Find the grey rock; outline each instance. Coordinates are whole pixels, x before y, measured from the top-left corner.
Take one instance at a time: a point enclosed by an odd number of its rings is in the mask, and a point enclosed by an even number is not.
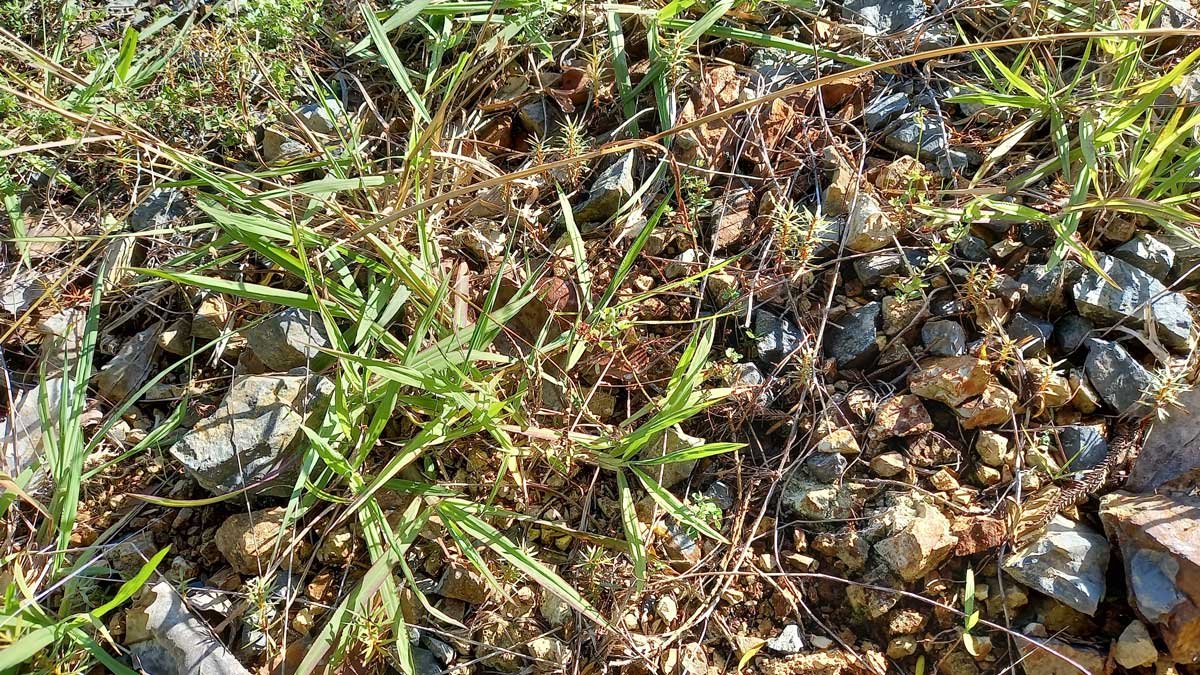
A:
[[[1070,471],[1084,471],[1095,467],[1104,461],[1108,448],[1107,443],[1104,437],[1102,425],[1071,425],[1058,430],[1058,440],[1068,463],[1065,467]]]
[[[909,102],[908,97],[905,93],[897,92],[877,97],[868,104],[863,113],[865,122],[869,130],[877,130],[908,110]]]
[[[659,433],[649,440],[641,450],[639,456],[643,459],[654,459],[686,449],[704,445],[704,439],[688,435],[680,430],[676,425]],[[671,488],[687,480],[693,472],[698,460],[680,461],[646,467],[648,473],[665,488]]]
[[[1186,286],[1194,286],[1200,282],[1200,247],[1188,239],[1178,234],[1167,232],[1162,232],[1156,235],[1158,240],[1172,249],[1175,255],[1174,265],[1169,275],[1169,279],[1173,284],[1180,283]],[[1200,84],[1200,76],[1196,80]]]
[[[126,620],[126,635],[144,638],[129,646],[135,657],[135,664],[156,675],[249,675],[249,671],[244,668],[207,625],[188,611],[181,597],[167,581],[161,581],[146,589],[141,599],[128,613]]]
[[[1144,311],[1149,308],[1158,339],[1169,348],[1182,351],[1187,348],[1192,322],[1186,298],[1180,293],[1168,291],[1162,283],[1142,270],[1114,257],[1097,254],[1100,267],[1115,282],[1115,287],[1093,271],[1086,269],[1072,288],[1077,309],[1081,315],[1103,325],[1110,325],[1120,322],[1133,328],[1144,328]]]
[[[883,142],[885,146],[898,153],[910,155],[921,160],[937,162],[942,168],[962,169],[968,165],[966,154],[950,148],[945,129],[943,120],[934,113],[927,111],[918,111],[901,116],[885,136]]]
[[[967,235],[955,245],[954,251],[957,256],[965,260],[972,262],[982,262],[990,259],[990,250],[985,241],[977,236],[971,235]]]
[[[794,475],[784,486],[781,496],[782,503],[793,513],[806,520],[821,521],[833,519],[838,520],[851,518],[862,504],[860,499],[855,494],[855,485],[845,482],[834,485],[820,483]]]
[[[732,367],[732,371],[727,379],[729,386],[736,386],[749,387],[762,385],[765,381],[763,374],[757,365],[753,363],[746,362],[736,364]]]
[[[183,190],[175,188],[159,188],[152,191],[149,196],[136,206],[129,215],[130,227],[135,231],[142,231],[152,229],[163,229],[171,227],[188,215],[189,205],[186,194]]]
[[[1038,222],[1024,222],[1019,224],[1018,229],[1018,240],[1026,246],[1036,249],[1048,248],[1055,241],[1055,233],[1047,224]]]
[[[298,370],[285,375],[252,375],[239,378],[234,381],[219,408],[210,416],[202,420],[171,448],[170,452],[203,487],[216,494],[224,494],[247,487],[267,477],[280,461],[304,437],[299,428],[312,416],[319,417],[333,389],[332,383],[326,378]]]
[[[1139,233],[1131,239],[1113,250],[1111,255],[1145,272],[1151,276],[1161,281],[1166,281],[1175,263],[1175,253],[1170,246],[1150,235],[1143,233]]]
[[[861,368],[866,366],[878,355],[877,328],[881,312],[881,303],[872,302],[847,314],[835,323],[831,322],[827,328],[824,340],[824,351],[827,356],[834,359],[839,368]]]
[[[893,251],[885,251],[863,256],[856,257],[853,263],[855,273],[859,280],[866,286],[877,286],[884,277],[896,273],[903,266],[903,255]]]
[[[755,49],[751,57],[750,67],[760,75],[763,87],[768,93],[815,77],[818,59],[810,54],[777,48]]]
[[[123,402],[146,381],[155,363],[154,358],[158,350],[158,338],[164,327],[163,322],[156,322],[154,325],[136,334],[125,343],[114,357],[101,369],[96,378],[97,387],[102,394],[111,401]]]
[[[703,490],[702,495],[724,511],[733,507],[734,503],[734,499],[730,485],[723,481],[718,480],[711,483]]]
[[[1200,22],[1197,9],[1189,0],[1165,0],[1161,4],[1161,12],[1153,26],[1158,28],[1181,29],[1195,28]],[[1159,5],[1157,2],[1155,6],[1156,12]]]
[[[588,195],[584,202],[575,208],[573,214],[576,221],[580,223],[595,223],[605,221],[616,214],[621,205],[629,199],[635,191],[634,172],[636,161],[636,154],[632,151],[623,155],[598,175],[590,187]]]
[[[1168,617],[1179,606],[1187,601],[1187,597],[1175,583],[1179,572],[1179,562],[1167,552],[1138,548],[1128,558],[1128,574],[1132,594],[1138,610],[1149,621],[1159,623]]]
[[[435,637],[428,631],[420,631],[420,642],[422,646],[429,650],[439,663],[447,665],[453,662],[456,656],[456,651],[451,645]]]
[[[794,654],[801,653],[805,648],[804,640],[799,626],[795,624],[788,624],[783,629],[779,635],[768,640],[766,644],[767,648],[775,652],[785,654]]]
[[[754,355],[760,366],[765,370],[772,371],[782,363],[785,359],[799,348],[806,338],[805,331],[786,317],[767,310],[759,310],[755,317],[754,332],[756,339],[754,346]]]
[[[0,267],[0,309],[14,316],[23,312],[44,293],[45,286],[41,278],[42,274],[38,269],[19,265],[14,265],[8,268]]]
[[[557,128],[560,122],[557,106],[550,99],[540,99],[531,102],[521,107],[518,112],[518,119],[521,125],[532,135],[540,139],[547,139]]]
[[[1200,454],[1197,450],[1200,445],[1200,389],[1193,388],[1177,396],[1180,406],[1165,419],[1155,419],[1146,434],[1142,448],[1132,466],[1126,489],[1135,492],[1149,492],[1200,468]]]
[[[917,38],[917,51],[928,51],[951,47],[958,43],[959,35],[957,30],[947,22],[936,22],[924,26]]]
[[[411,651],[413,662],[415,668],[414,675],[440,675],[445,672],[443,664],[438,661],[434,652],[428,649],[417,647],[413,647]]]
[[[926,7],[923,0],[844,0],[842,14],[845,21],[863,26],[869,35],[880,35],[904,30],[912,27],[924,19],[926,15]]]
[[[1094,327],[1092,322],[1076,314],[1069,314],[1056,321],[1053,336],[1053,342],[1059,349],[1068,354],[1080,348],[1089,336]]]
[[[265,318],[244,332],[248,345],[261,362],[273,371],[286,372],[298,367],[309,366],[313,360],[322,355],[321,349],[331,346],[321,317],[314,312],[295,308],[289,308]]]
[[[819,482],[832,484],[839,480],[848,467],[848,461],[844,455],[837,453],[814,453],[804,464],[806,472],[814,479]]]
[[[1066,306],[1065,291],[1077,280],[1082,268],[1072,261],[1065,261],[1052,269],[1045,265],[1027,265],[1017,278],[1017,282],[1025,289],[1024,300],[1035,309],[1045,312],[1058,310]]]
[[[1017,581],[1047,595],[1084,614],[1094,616],[1106,589],[1106,573],[1110,555],[1110,547],[1106,537],[1087,526],[1058,515],[1046,527],[1045,532],[1004,560],[1004,570]]]
[[[1045,353],[1047,342],[1050,338],[1053,331],[1053,324],[1039,320],[1027,314],[1018,311],[1010,321],[1006,329],[1009,336],[1021,346],[1022,352],[1025,356],[1037,356]]]
[[[1089,337],[1087,344],[1089,350],[1085,365],[1085,371],[1093,387],[1104,402],[1120,414],[1140,417],[1150,413],[1151,409],[1144,403],[1140,402],[1143,393],[1151,383],[1149,372],[1138,362],[1119,344]]]
[[[922,328],[921,334],[923,342],[930,354],[938,356],[959,356],[965,352],[966,338],[965,329],[957,322],[946,320],[928,321]]]
[[[340,102],[333,98],[320,102],[314,102],[306,104],[293,111],[293,115],[283,120],[285,126],[294,126],[296,119],[310,132],[318,136],[318,140],[325,137],[332,142],[340,140],[337,131],[339,119],[344,115]],[[263,158],[269,163],[292,158],[308,151],[308,144],[289,137],[272,128],[268,128],[264,131],[263,146]],[[348,136],[348,132],[340,135]]]

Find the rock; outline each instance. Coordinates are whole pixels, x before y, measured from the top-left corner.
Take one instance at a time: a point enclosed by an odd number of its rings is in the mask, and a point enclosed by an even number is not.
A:
[[[1101,268],[1117,286],[1112,285],[1091,270],[1085,270],[1079,281],[1073,285],[1072,290],[1077,309],[1081,315],[1103,325],[1112,325],[1118,323],[1135,328],[1145,328],[1144,313],[1149,308],[1157,337],[1166,347],[1179,351],[1187,349],[1192,323],[1186,298],[1180,293],[1168,291],[1162,283],[1142,270],[1114,257],[1096,254]]]
[[[1010,448],[1010,443],[1007,437],[993,431],[980,431],[976,438],[975,449],[982,462],[991,467],[1003,467],[1012,464],[1016,456],[1015,451]]]
[[[839,216],[850,212],[859,191],[859,175],[857,169],[849,163],[843,155],[833,146],[826,146],[823,151],[823,163],[829,172],[828,183],[825,188],[821,206],[827,216]]]
[[[954,251],[957,256],[969,262],[986,262],[990,257],[991,252],[986,242],[982,239],[976,236],[968,234],[959,241],[954,247]]]
[[[675,426],[664,430],[648,441],[639,454],[640,459],[655,459],[682,450],[704,445],[705,439],[688,435]],[[698,460],[679,461],[653,466],[643,467],[649,475],[659,482],[663,488],[669,489],[682,483],[690,477]]]
[[[15,265],[7,268],[0,266],[0,309],[16,317],[23,312],[36,301],[45,291],[45,286],[41,278],[42,274],[38,269]]]
[[[724,511],[731,509],[735,503],[732,489],[728,483],[719,480],[711,483],[701,492],[702,496]]]
[[[113,402],[123,402],[139,389],[149,376],[155,364],[155,357],[158,347],[157,341],[163,329],[163,323],[158,321],[154,325],[136,334],[123,344],[119,352],[101,369],[96,378],[96,383],[100,393]]]
[[[249,671],[245,669],[206,624],[188,611],[182,599],[169,582],[161,581],[147,588],[126,615],[126,638],[131,652],[134,667],[156,675],[249,675]]]
[[[804,639],[799,626],[795,624],[787,624],[779,635],[768,640],[766,644],[767,648],[775,652],[785,654],[795,654],[800,653],[805,650]]]
[[[1157,626],[1172,658],[1179,663],[1194,663],[1200,660],[1200,537],[1200,499],[1188,493],[1134,495],[1122,491],[1101,497],[1100,517],[1109,536],[1119,547],[1122,553],[1131,603],[1144,620]]]
[[[932,112],[922,110],[905,114],[892,125],[882,141],[885,146],[898,153],[912,156],[920,160],[937,162],[943,168],[963,169],[968,164],[966,155],[960,151],[950,148],[943,120]]]
[[[443,597],[462,601],[468,604],[475,605],[483,604],[489,597],[490,591],[482,576],[473,570],[452,566],[448,566],[445,570],[435,592]]]
[[[192,331],[190,321],[181,318],[176,320],[162,330],[158,337],[158,347],[168,353],[183,356],[189,355],[193,352],[191,335]]]
[[[911,325],[915,325],[916,320],[924,307],[924,302],[919,300],[906,302],[894,295],[888,295],[882,299],[883,332],[889,337],[898,335]]]
[[[1026,357],[1039,356],[1045,353],[1047,344],[1052,334],[1054,327],[1051,323],[1039,320],[1024,313],[1016,312],[1006,328],[1009,337],[1015,341]]]
[[[878,406],[873,422],[867,433],[872,440],[879,441],[897,437],[903,437],[926,433],[932,430],[933,426],[927,410],[917,397],[910,395],[900,395],[888,399]]]
[[[549,98],[544,98],[530,102],[518,110],[518,120],[523,128],[537,139],[546,140],[556,130],[559,123],[559,116],[557,107]]]
[[[1071,425],[1057,429],[1058,440],[1067,462],[1064,468],[1069,471],[1084,471],[1098,466],[1105,458],[1108,448],[1104,435],[1104,427],[1101,423],[1097,425]]]
[[[851,312],[827,326],[824,342],[824,351],[827,357],[834,359],[838,367],[845,369],[866,367],[878,355],[877,330],[881,308],[880,302],[872,302]]]
[[[349,136],[348,130],[338,131],[338,126],[345,114],[339,100],[330,98],[320,102],[308,103],[293,111],[292,115],[282,120],[285,126],[292,127],[297,120],[321,141],[337,143]],[[290,138],[274,128],[268,128],[264,131],[263,144],[263,159],[269,164],[282,160],[288,160],[307,153],[310,149],[307,143]]]
[[[1077,280],[1082,271],[1082,267],[1072,261],[1065,261],[1052,269],[1040,264],[1026,266],[1016,280],[1024,290],[1024,300],[1034,308],[1043,312],[1053,312],[1066,306],[1065,290]]]
[[[1145,416],[1152,412],[1151,408],[1141,401],[1143,393],[1151,384],[1151,377],[1147,370],[1139,363],[1118,343],[1091,338],[1088,341],[1089,352],[1084,365],[1089,381],[1101,399],[1120,414],[1135,417]]]
[[[904,192],[912,188],[923,190],[928,187],[929,176],[923,164],[911,156],[902,155],[883,167],[879,172],[875,182],[876,187],[888,193]]]
[[[966,338],[966,333],[963,327],[957,322],[946,320],[928,321],[922,328],[921,334],[923,343],[931,355],[947,357],[960,356],[965,352]]]
[[[801,81],[813,79],[819,61],[813,55],[781,48],[763,48],[752,50],[750,66],[761,78],[763,87],[768,93]]]
[[[415,669],[413,675],[441,675],[445,670],[432,651],[421,647],[411,647],[410,649]]]
[[[1068,314],[1057,321],[1054,326],[1053,337],[1054,344],[1065,353],[1069,354],[1082,346],[1094,328],[1094,323],[1076,314]]]
[[[869,466],[872,471],[877,475],[883,478],[891,478],[905,472],[908,468],[906,459],[902,453],[894,451],[890,451],[878,455],[871,459]]]
[[[814,453],[804,464],[804,468],[813,479],[819,482],[832,484],[839,480],[848,468],[849,463],[844,455],[835,453]]]
[[[860,447],[852,430],[848,428],[841,428],[833,431],[828,434],[818,442],[816,448],[818,452],[829,453],[837,453],[849,455],[857,455],[860,451]]]
[[[148,531],[144,530],[130,536],[117,544],[107,551],[104,556],[105,563],[114,569],[125,579],[129,579],[138,573],[141,569],[159,550],[154,541],[153,534]]]
[[[1073,393],[1070,403],[1076,410],[1084,414],[1092,414],[1101,408],[1102,402],[1088,380],[1085,373],[1082,369],[1071,369],[1068,378],[1068,384]]]
[[[950,522],[934,505],[918,500],[914,505],[914,513],[903,527],[897,522],[892,534],[874,545],[874,552],[904,580],[910,582],[920,579],[933,570],[951,553],[957,540],[950,530]]]
[[[677,604],[673,596],[665,595],[659,598],[655,605],[655,611],[656,615],[668,624],[672,624],[678,619],[678,609]]]
[[[615,215],[623,204],[631,198],[636,189],[634,175],[636,160],[636,153],[632,151],[623,155],[612,164],[599,173],[590,188],[586,200],[574,209],[573,214],[575,221],[581,224],[596,223],[606,221]]]
[[[871,287],[878,286],[883,279],[900,271],[904,263],[904,256],[893,251],[878,251],[870,255],[855,258],[852,264],[856,276],[864,286]]]
[[[183,190],[176,188],[156,188],[131,211],[129,218],[130,226],[134,231],[159,230],[170,228],[188,215],[190,209],[186,194]]]
[[[861,507],[861,501],[853,492],[862,486],[845,483],[834,486],[814,482],[803,478],[794,477],[785,484],[781,497],[782,501],[792,512],[805,519],[817,521],[832,519],[845,519],[853,517],[856,510]]]
[[[900,636],[890,640],[886,652],[889,657],[895,659],[901,659],[910,656],[916,652],[917,646],[917,641],[910,636]]]
[[[229,516],[216,531],[215,540],[217,548],[237,572],[249,575],[260,575],[278,559],[286,569],[294,561],[298,564],[303,564],[302,555],[275,555],[285,551],[290,539],[286,533],[281,537],[286,512],[281,506],[247,513],[240,513]],[[302,551],[307,546],[300,546]]]
[[[1128,490],[1139,493],[1153,491],[1200,468],[1200,452],[1196,452],[1196,443],[1200,436],[1200,389],[1193,388],[1178,395],[1179,409],[1173,410],[1168,418],[1153,420],[1144,438],[1141,451],[1134,460],[1126,486]]]
[[[846,247],[854,252],[865,253],[875,251],[892,243],[895,236],[899,231],[899,227],[884,211],[876,198],[864,191],[860,191],[851,205],[846,227]]]
[[[864,120],[869,130],[873,131],[877,130],[907,111],[909,104],[908,96],[900,91],[886,95],[881,95],[872,100],[863,111]]]
[[[1041,534],[1006,559],[1002,568],[1018,582],[1043,593],[1084,614],[1094,616],[1105,591],[1110,548],[1107,539],[1087,526],[1058,515],[1049,523]]]
[[[1080,675],[1080,669],[1073,664],[1078,664],[1090,675],[1101,675],[1107,672],[1105,655],[1094,649],[1075,646],[1053,638],[1030,640],[1014,640],[1022,655],[1021,663],[1026,675]],[[1030,634],[1030,628],[1026,628],[1026,634]]]
[[[962,425],[966,429],[976,429],[1003,424],[1012,419],[1018,401],[1016,394],[997,382],[990,382],[980,397],[964,403],[956,410]]]
[[[677,279],[686,277],[698,270],[696,263],[698,259],[698,252],[693,248],[688,248],[677,256],[669,263],[665,266],[664,275],[667,279]]]
[[[1157,28],[1178,29],[1184,29],[1195,28],[1199,22],[1197,18],[1200,13],[1189,0],[1166,0],[1160,5],[1156,3],[1155,7],[1163,7],[1152,25]]]
[[[499,258],[504,254],[508,238],[507,232],[488,221],[470,223],[456,233],[456,239],[459,244],[475,254],[477,258],[486,263]]]
[[[224,332],[229,320],[229,308],[222,295],[211,293],[204,293],[198,300],[198,304],[191,323],[191,333],[193,337],[206,341],[218,338]]]
[[[842,7],[842,16],[845,21],[862,26],[868,35],[879,35],[906,30],[923,20],[926,14],[925,3],[921,0],[844,0]]]
[[[713,237],[714,249],[719,252],[724,250],[741,241],[746,240],[753,231],[755,220],[752,214],[753,204],[751,191],[743,190],[714,200],[713,211]]]
[[[1158,653],[1146,625],[1140,621],[1134,620],[1123,630],[1118,640],[1115,650],[1115,658],[1118,664],[1125,668],[1136,668],[1153,665],[1158,659]]]
[[[552,627],[558,627],[563,625],[570,620],[573,610],[568,604],[556,595],[547,591],[543,591],[541,602],[539,606],[539,612],[543,619]]]
[[[974,356],[928,358],[920,363],[920,369],[911,373],[908,378],[909,389],[915,395],[944,403],[950,406],[957,406],[969,399],[984,393],[991,379],[988,363]]]
[[[316,552],[317,559],[321,562],[332,565],[345,565],[351,561],[356,545],[357,538],[354,532],[348,527],[343,526],[327,534],[321,539]]]
[[[320,417],[334,386],[326,378],[294,371],[286,375],[253,375],[236,378],[218,409],[200,422],[171,448],[170,452],[203,487],[216,494],[224,494],[248,487],[269,477],[282,458],[305,438],[299,429],[307,419]]]
[[[572,657],[572,651],[560,640],[550,636],[543,636],[531,639],[528,645],[529,654],[537,661],[533,666],[533,671],[539,673],[555,673],[562,672],[568,668]],[[439,673],[443,670],[439,668]],[[677,675],[685,675],[681,673]]]
[[[1154,237],[1144,233],[1138,233],[1135,237],[1112,251],[1111,255],[1141,270],[1160,281],[1166,281],[1175,264],[1175,252],[1171,247]]]
[[[805,331],[785,316],[761,309],[755,314],[754,333],[756,340],[754,347],[755,358],[765,371],[773,371],[798,349],[806,339]]]
[[[456,651],[453,646],[437,638],[429,631],[421,631],[420,636],[420,644],[426,648],[433,656],[438,664],[450,665],[454,661],[457,655]]]
[[[265,318],[244,331],[249,347],[264,365],[275,371],[285,372],[301,366],[309,366],[313,360],[321,356],[321,349],[330,347],[331,343],[327,337],[322,319],[318,314],[303,309],[289,308]]]

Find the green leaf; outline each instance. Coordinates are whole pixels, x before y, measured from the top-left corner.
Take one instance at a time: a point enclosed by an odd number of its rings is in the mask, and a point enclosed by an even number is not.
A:
[[[116,608],[129,599],[142,587],[155,571],[163,559],[170,551],[169,545],[157,553],[141,567],[137,574],[122,584],[115,595],[110,601],[91,611],[90,615],[98,620],[110,611]]]
[[[647,459],[631,460],[629,464],[641,466],[651,466],[698,460],[704,458],[733,451],[745,447],[745,443],[719,442],[717,443],[709,443],[694,447],[681,449],[658,457]]]
[[[646,557],[646,545],[641,536],[639,522],[631,492],[624,472],[617,469],[618,494],[621,510],[622,522],[626,537],[629,553],[634,565],[635,577],[639,591],[643,589],[645,584],[647,564]]]
[[[447,500],[438,503],[438,510],[445,517],[453,520],[464,532],[492,550],[507,562],[523,572],[548,591],[597,624],[606,628],[610,627],[606,619],[566,581],[486,522],[470,513],[457,503]]]
[[[728,540],[700,517],[689,507],[664,488],[650,476],[636,467],[631,466],[630,468],[657,503],[670,515],[678,521],[694,529],[704,535],[716,541],[727,544]]]
[[[382,59],[401,90],[414,108],[421,121],[429,123],[432,119],[419,92],[415,89],[406,69],[390,41],[385,30],[376,17],[374,12],[369,5],[363,3],[358,7],[367,24],[369,34],[379,52]]]
[[[115,79],[118,84],[124,84],[128,77],[129,71],[131,67],[138,42],[138,32],[131,27],[127,27],[123,36],[118,55],[115,67]]]

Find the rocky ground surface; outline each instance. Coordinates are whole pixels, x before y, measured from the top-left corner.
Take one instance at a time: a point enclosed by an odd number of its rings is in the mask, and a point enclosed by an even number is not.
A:
[[[1118,213],[1083,223],[1077,249],[1058,260],[1056,227],[1019,211],[947,216],[974,187],[964,179],[995,164],[993,127],[1020,124],[1003,109],[954,99],[969,60],[866,74],[771,102],[767,111],[700,125],[677,137],[672,157],[708,168],[693,199],[657,222],[617,290],[621,321],[577,350],[571,384],[547,378],[507,391],[527,412],[505,420],[511,460],[483,433],[452,440],[406,468],[371,496],[380,516],[399,529],[423,501],[401,485],[431,484],[505,511],[487,521],[568,581],[611,624],[604,628],[484,547],[477,531],[447,538],[427,522],[406,549],[402,593],[390,599],[417,672],[912,673],[1198,672],[1200,641],[1200,390],[1193,390],[1197,245],[1151,218]],[[194,234],[227,213],[188,172],[135,189],[128,209],[100,209],[31,164],[16,165],[0,270],[0,344],[6,395],[0,402],[0,473],[6,492],[7,586],[62,548],[88,575],[46,595],[76,611],[131,577],[168,544],[172,548],[133,600],[101,620],[119,662],[148,673],[295,672],[378,560],[360,520],[338,516],[364,485],[318,489],[308,473],[339,458],[319,437],[346,394],[346,349],[355,321],[247,295],[244,288],[197,289],[181,278],[154,279],[129,267],[217,271],[227,279],[297,293],[316,282],[279,282],[289,259],[263,250],[222,258],[231,239]],[[517,358],[577,329],[649,215],[628,216],[628,204],[668,191],[649,151],[630,148],[580,168],[569,193],[533,179],[447,201],[439,270],[454,317],[476,317],[493,282],[510,297],[524,281],[508,252],[549,269],[490,353]],[[650,467],[657,484],[698,513],[726,542],[664,513],[660,501],[634,490],[636,523],[623,526],[622,495],[613,475],[571,457],[572,433],[621,436],[636,412],[665,392],[695,319],[716,316],[715,342],[700,384],[729,396],[653,435],[640,457],[653,458],[731,440],[739,449]],[[677,120],[685,123],[823,73],[812,56],[729,40],[706,47],[715,57],[690,75]],[[820,34],[881,56],[962,43],[944,8],[910,0],[852,0],[821,10]],[[475,154],[499,166],[561,131],[574,109],[568,68],[553,67],[557,85],[484,96],[488,122]],[[355,107],[338,98],[296,97],[283,121],[259,130],[239,167],[277,166],[354,138]],[[64,475],[53,457],[75,432],[88,442],[77,516],[64,547],[40,537],[36,520]],[[331,672],[388,672],[399,667],[388,615],[361,608],[348,653],[319,662]],[[417,400],[439,382],[402,388],[413,409],[380,422],[363,475],[376,477],[430,421]],[[627,526],[640,530],[650,571],[644,586],[636,583]],[[1175,1],[1155,19],[1167,27],[1196,27],[1195,7]],[[1162,95],[1195,103],[1195,76]],[[425,336],[416,316],[403,317],[394,334]],[[1185,42],[1155,55],[1170,65],[1189,52]],[[563,236],[562,203],[571,204],[576,238]],[[94,355],[94,373],[79,381],[79,354]],[[1039,185],[1063,204],[1070,185]],[[1117,447],[1119,434],[1135,434],[1135,448]],[[23,236],[12,229],[11,212],[22,213]],[[293,174],[292,187],[325,174]],[[581,277],[577,245],[591,268]]]

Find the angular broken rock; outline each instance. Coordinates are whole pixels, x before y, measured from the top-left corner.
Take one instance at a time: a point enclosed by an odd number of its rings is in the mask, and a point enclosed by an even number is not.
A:
[[[1032,641],[1016,640],[1022,655],[1021,663],[1026,675],[1080,675],[1084,673],[1091,675],[1101,675],[1106,672],[1106,662],[1105,655],[1094,649],[1083,647],[1078,647],[1054,638],[1049,638]]]
[[[636,161],[636,154],[632,151],[622,156],[600,173],[590,187],[587,199],[573,210],[573,218],[580,223],[595,223],[605,221],[616,214],[621,205],[631,197],[635,191],[634,172]]]
[[[1186,494],[1134,495],[1124,492],[1117,492],[1102,497],[1100,515],[1106,531],[1120,548],[1124,562],[1131,604],[1146,621],[1157,625],[1173,659],[1180,663],[1194,663],[1200,660],[1200,498]]]
[[[1172,350],[1186,350],[1193,323],[1186,298],[1180,293],[1167,290],[1158,279],[1118,258],[1097,254],[1101,269],[1112,279],[1111,283],[1092,270],[1086,270],[1072,288],[1077,309],[1082,316],[1103,325],[1112,325],[1119,322],[1126,326],[1139,329],[1145,327],[1144,317],[1149,314],[1159,340]]]
[[[890,438],[911,436],[932,431],[933,425],[927,410],[918,398],[912,395],[900,395],[888,399],[876,408],[874,421],[868,431],[870,440],[879,441]]]
[[[920,369],[910,374],[908,378],[909,389],[915,395],[944,403],[951,406],[956,406],[971,398],[983,394],[992,378],[987,362],[973,356],[966,356],[932,358],[921,362]]]
[[[97,375],[96,384],[101,393],[112,401],[121,402],[142,385],[149,375],[154,364],[154,357],[158,349],[158,339],[163,329],[163,322],[157,323],[130,338],[122,347],[115,357],[106,364]]]
[[[1004,561],[1004,570],[1017,581],[1049,596],[1078,611],[1091,616],[1095,614],[1106,588],[1106,573],[1110,555],[1110,547],[1106,537],[1087,526],[1058,515],[1050,522],[1039,536],[1011,555]]]
[[[242,574],[257,575],[263,574],[271,565],[275,558],[279,558],[286,569],[292,560],[303,561],[307,555],[291,555],[275,556],[276,551],[282,551],[288,546],[290,538],[285,532],[281,537],[286,511],[281,506],[247,513],[239,513],[229,516],[216,531],[215,542],[217,548],[236,571]]]
[[[957,411],[963,427],[967,429],[976,429],[1003,424],[1012,418],[1017,402],[1017,395],[996,381],[989,383],[980,397],[962,404]]]
[[[1151,407],[1142,401],[1143,394],[1151,384],[1150,373],[1118,343],[1091,338],[1087,341],[1088,355],[1084,364],[1088,379],[1102,400],[1120,414],[1133,417],[1145,416],[1151,412]]]
[[[254,375],[241,377],[234,381],[219,408],[210,416],[202,420],[171,448],[170,452],[203,487],[216,494],[223,494],[248,487],[267,478],[280,461],[302,438],[300,427],[309,419],[320,415],[334,386],[328,379],[299,369],[285,375]]]
[[[957,539],[951,532],[950,522],[937,507],[922,500],[914,505],[914,513],[901,528],[898,522],[892,535],[874,544],[874,552],[904,580],[911,582],[922,578],[934,569],[948,556],[955,546]]]
[[[143,671],[160,675],[249,675],[249,671],[243,667],[206,624],[187,610],[181,597],[167,581],[161,581],[146,589],[134,607],[126,615],[126,637],[134,665]]]
[[[839,368],[862,368],[868,366],[878,353],[877,334],[881,306],[879,302],[871,302],[847,314],[829,326],[824,341],[824,351],[827,357],[833,358]]]
[[[864,253],[876,251],[892,243],[894,237],[899,230],[899,226],[885,213],[877,199],[864,191],[860,191],[852,201],[846,228],[846,247],[853,251]]]
[[[1167,483],[1200,468],[1200,451],[1196,450],[1200,442],[1200,390],[1195,388],[1182,393],[1178,397],[1179,406],[1173,409],[1166,419],[1153,421],[1146,435],[1140,452],[1134,461],[1129,478],[1125,486],[1127,490],[1138,493],[1152,491]]]
[[[321,317],[313,312],[295,308],[289,308],[265,318],[244,331],[248,345],[261,362],[273,371],[286,372],[298,367],[309,365],[311,361],[321,355],[321,349],[331,346]]]

